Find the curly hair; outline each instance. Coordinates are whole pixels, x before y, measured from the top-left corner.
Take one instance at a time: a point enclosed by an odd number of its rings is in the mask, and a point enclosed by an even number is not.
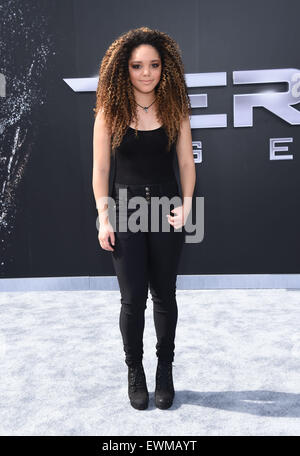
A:
[[[158,51],[162,64],[161,78],[155,89],[157,108],[157,116],[163,125],[168,136],[168,151],[176,139],[179,131],[181,119],[191,114],[191,105],[184,76],[184,68],[181,56],[181,51],[175,40],[165,33],[157,30],[153,30],[147,27],[142,27],[130,30],[116,39],[108,48],[100,64],[99,77],[96,93],[96,105],[93,109],[95,119],[100,109],[104,112],[106,122],[112,134],[111,146],[113,155],[120,144],[128,126],[134,118],[137,123],[137,107],[132,86],[129,75],[128,62],[132,51],[141,44],[150,44]],[[135,130],[136,137],[139,130]]]

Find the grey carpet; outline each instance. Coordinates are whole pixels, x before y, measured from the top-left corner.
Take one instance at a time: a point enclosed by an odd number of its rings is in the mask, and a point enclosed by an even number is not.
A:
[[[144,364],[150,395],[149,410],[141,411],[131,408],[127,395],[127,368],[125,364],[119,324],[120,297],[118,291],[0,292],[0,435],[157,435],[300,435],[300,290],[243,290],[226,290],[176,291],[179,312],[173,373],[176,394],[173,406],[167,410],[158,410],[154,405],[155,372],[156,366],[155,345],[156,341],[150,294],[147,303],[144,339]]]

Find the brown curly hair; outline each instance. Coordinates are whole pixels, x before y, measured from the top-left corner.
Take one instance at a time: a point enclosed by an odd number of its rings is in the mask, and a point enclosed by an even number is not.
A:
[[[184,68],[181,56],[181,51],[177,43],[166,33],[145,27],[130,30],[116,39],[108,48],[100,64],[99,77],[96,93],[96,105],[93,109],[95,119],[99,110],[103,110],[107,124],[112,134],[111,146],[113,155],[120,144],[128,126],[134,118],[137,123],[137,107],[132,86],[129,75],[128,63],[132,50],[142,44],[151,44],[158,52],[162,62],[161,78],[155,89],[157,108],[157,116],[163,125],[168,136],[168,151],[177,137],[182,118],[191,114],[191,105],[184,76]],[[139,130],[135,130],[136,135]]]

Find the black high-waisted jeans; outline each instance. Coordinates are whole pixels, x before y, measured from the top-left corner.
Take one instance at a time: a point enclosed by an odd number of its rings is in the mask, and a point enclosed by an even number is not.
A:
[[[121,305],[119,323],[125,355],[125,363],[129,366],[142,361],[144,352],[143,347],[143,337],[145,321],[144,311],[147,307],[148,291],[149,286],[153,303],[153,313],[155,329],[157,338],[156,355],[159,360],[174,361],[175,336],[178,314],[176,295],[176,285],[177,271],[185,236],[184,226],[176,229],[168,223],[166,214],[174,215],[170,210],[182,204],[176,180],[168,183],[164,183],[141,185],[129,185],[114,183],[112,195],[116,202],[115,244],[112,258],[119,285],[121,297]],[[145,203],[143,213],[148,212],[148,221],[147,230],[132,231],[122,232],[119,228],[118,217],[122,206],[129,217],[134,212],[142,207],[137,205],[135,209],[128,209],[128,202],[132,196],[143,196]],[[180,200],[164,209],[160,208],[158,232],[151,230],[151,206],[153,209],[153,196],[166,196],[170,198],[177,196]],[[124,203],[124,198],[119,198],[119,190],[127,188],[127,203]],[[162,219],[169,228],[169,232],[163,231]],[[125,216],[121,213],[123,220]]]

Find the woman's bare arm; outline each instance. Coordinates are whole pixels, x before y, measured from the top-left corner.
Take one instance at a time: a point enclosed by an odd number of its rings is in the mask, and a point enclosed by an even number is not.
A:
[[[108,200],[107,202],[109,187],[110,161],[111,147],[111,133],[107,126],[102,110],[99,110],[94,122],[93,139],[93,172],[92,183],[95,201],[99,216],[99,219],[101,234],[99,229],[99,240],[102,247],[107,250],[113,250],[107,242],[110,235],[112,243],[114,243],[114,233],[112,232],[108,217]]]
[[[93,190],[97,208],[99,215],[103,213],[107,200],[109,184],[110,162],[111,138],[107,128],[104,116],[101,110],[99,110],[94,122],[93,139],[93,176],[92,180]]]
[[[196,179],[196,172],[194,158],[193,153],[192,138],[189,115],[182,121],[180,130],[176,148],[177,152],[178,162],[180,173],[180,178],[183,197],[183,203],[186,214],[190,213],[192,202],[192,196],[193,196]]]

